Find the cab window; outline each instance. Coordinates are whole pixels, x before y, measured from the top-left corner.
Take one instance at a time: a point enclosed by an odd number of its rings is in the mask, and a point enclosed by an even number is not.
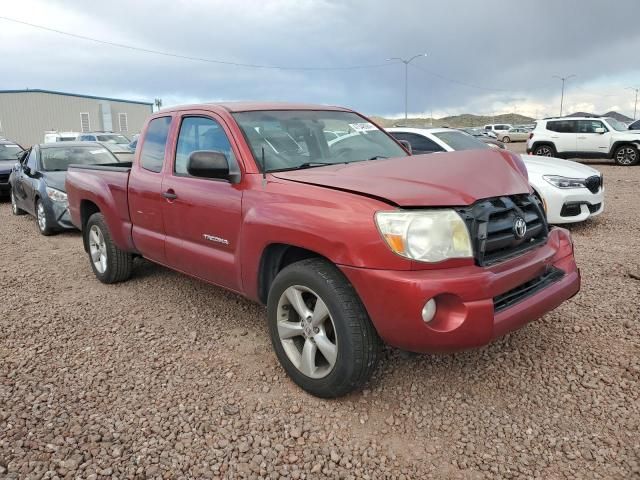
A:
[[[140,157],[140,166],[146,170],[158,173],[162,170],[168,134],[171,123],[171,117],[159,117],[150,121],[143,142]]]

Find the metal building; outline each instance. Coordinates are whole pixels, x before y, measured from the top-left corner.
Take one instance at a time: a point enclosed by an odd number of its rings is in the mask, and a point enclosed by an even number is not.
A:
[[[0,90],[0,137],[5,137],[26,147],[43,142],[45,132],[50,131],[68,132],[107,131],[122,133],[129,137],[140,131],[146,118],[152,113],[152,103],[35,89],[25,90]]]

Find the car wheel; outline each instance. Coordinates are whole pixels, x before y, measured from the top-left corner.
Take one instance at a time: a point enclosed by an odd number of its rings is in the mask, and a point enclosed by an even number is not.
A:
[[[53,233],[53,229],[51,228],[50,224],[45,207],[42,201],[38,199],[35,206],[36,219],[36,223],[39,231],[42,235],[47,236],[51,235]]]
[[[12,213],[12,214],[17,216],[20,215],[24,215],[26,212],[18,207],[17,203],[17,199],[16,199],[14,194],[13,189],[11,189],[10,194]]]
[[[630,145],[624,145],[618,148],[617,148],[614,154],[614,160],[617,165],[624,166],[632,166],[638,164],[640,160],[639,154],[638,150],[634,147]]]
[[[510,137],[506,136],[502,138],[502,142],[505,143],[509,143],[511,141]]]
[[[276,276],[268,296],[268,319],[270,336],[278,359],[291,379],[302,388],[315,396],[329,398],[341,396],[361,387],[368,381],[376,367],[380,354],[381,343],[364,307],[353,287],[339,270],[331,263],[322,259],[308,259],[288,265]]]
[[[119,249],[113,242],[102,213],[95,213],[90,217],[84,230],[85,240],[85,244],[88,248],[88,252],[92,269],[95,275],[102,283],[109,284],[125,281],[130,278],[133,264],[133,256],[129,253]]]
[[[556,152],[554,147],[550,145],[545,144],[543,145],[537,146],[534,150],[534,155],[552,157],[556,155]]]

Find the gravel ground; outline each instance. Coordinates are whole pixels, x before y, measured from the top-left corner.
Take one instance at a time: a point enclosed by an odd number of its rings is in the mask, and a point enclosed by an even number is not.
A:
[[[0,478],[383,478],[539,478],[640,479],[640,258],[638,254],[640,168],[600,167],[607,181],[606,212],[598,219],[572,228],[584,287],[578,296],[537,322],[482,349],[453,355],[427,356],[387,349],[381,366],[366,390],[335,401],[323,401],[305,394],[288,380],[271,350],[265,326],[264,309],[241,298],[144,261],[138,262],[134,278],[126,284],[105,287],[93,278],[78,232],[41,238],[31,217],[12,217],[8,202],[0,203],[0,288],[4,310],[0,317]]]

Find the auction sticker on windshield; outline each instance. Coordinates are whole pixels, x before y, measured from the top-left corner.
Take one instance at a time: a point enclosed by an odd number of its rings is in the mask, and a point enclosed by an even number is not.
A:
[[[362,123],[355,123],[349,124],[350,127],[357,132],[361,132],[374,131],[378,129],[372,124],[368,122],[364,122]]]

